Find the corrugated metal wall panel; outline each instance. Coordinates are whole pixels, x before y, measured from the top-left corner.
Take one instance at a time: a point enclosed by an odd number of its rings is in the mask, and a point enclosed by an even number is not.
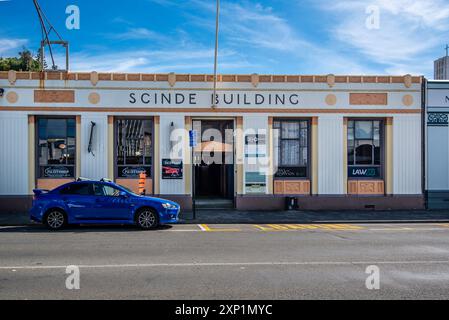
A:
[[[422,194],[421,179],[421,169],[421,120],[419,115],[402,115],[394,117],[393,124],[393,186],[394,194]]]
[[[344,194],[343,177],[343,152],[347,152],[343,148],[343,117],[338,115],[331,115],[327,116],[320,116],[318,120],[318,194]]]
[[[108,146],[107,135],[108,132],[107,127],[107,115],[99,114],[83,114],[81,118],[81,176],[93,179],[100,179],[108,176],[108,161],[107,150]],[[92,148],[93,154],[88,152],[88,148],[91,126],[91,121],[96,123],[92,144]]]
[[[0,117],[0,195],[24,195],[28,194],[28,117],[26,114],[7,112],[1,112]]]

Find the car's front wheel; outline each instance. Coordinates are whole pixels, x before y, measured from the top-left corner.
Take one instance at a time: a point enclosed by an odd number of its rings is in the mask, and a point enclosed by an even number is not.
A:
[[[47,227],[51,230],[59,230],[63,228],[66,225],[67,221],[65,213],[61,210],[56,209],[52,209],[45,215],[44,222]]]
[[[158,215],[156,211],[152,209],[148,208],[142,208],[144,209],[140,209],[136,215],[136,223],[138,227],[145,230],[154,229],[158,226],[159,222]]]

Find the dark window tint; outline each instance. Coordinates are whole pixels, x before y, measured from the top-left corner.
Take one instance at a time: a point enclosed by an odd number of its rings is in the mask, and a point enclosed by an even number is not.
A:
[[[118,189],[107,185],[97,184],[95,184],[94,187],[94,194],[97,196],[119,196],[121,191],[121,190]]]
[[[275,162],[277,165],[278,169],[276,173],[276,177],[307,177],[308,173],[308,165],[309,148],[308,144],[309,136],[309,122],[306,120],[276,120],[272,126],[276,130],[274,142],[275,156]]]
[[[116,140],[117,142],[116,148],[117,156],[117,165],[151,165],[152,147],[152,124],[151,120],[131,119],[116,120],[117,132]]]
[[[347,142],[348,150],[348,165],[349,171],[356,170],[353,172],[376,172],[376,175],[370,176],[376,178],[380,177],[381,169],[382,131],[382,122],[379,120],[350,120],[348,123]],[[357,170],[361,168],[372,168],[376,169],[375,171]]]
[[[39,166],[39,177],[44,178],[57,178],[74,177],[74,172],[76,153],[76,123],[74,118],[39,118],[37,125],[38,137],[37,154]]]
[[[91,193],[91,188],[90,184],[85,183],[87,184],[72,184],[68,186],[60,191],[61,194],[74,195],[90,195]]]
[[[115,122],[115,140],[116,172],[118,177],[123,178],[138,178],[141,172],[145,172],[148,178],[151,176],[152,157],[152,144],[153,140],[152,129],[152,120],[148,119],[117,119]]]

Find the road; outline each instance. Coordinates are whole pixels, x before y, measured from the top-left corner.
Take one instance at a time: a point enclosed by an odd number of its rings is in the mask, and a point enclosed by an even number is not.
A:
[[[75,227],[59,232],[50,232],[40,226],[0,227],[0,299],[431,299],[449,299],[449,223],[417,223],[413,224],[364,224],[218,225],[179,225],[154,231],[142,231],[127,227]],[[69,264],[78,266],[80,271],[80,290],[66,289],[66,268]],[[379,268],[379,289],[367,289],[365,283],[368,275],[365,268],[373,264]]]

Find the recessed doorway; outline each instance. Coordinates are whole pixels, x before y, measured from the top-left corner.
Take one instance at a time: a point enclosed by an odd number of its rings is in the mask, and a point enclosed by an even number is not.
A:
[[[201,206],[202,202],[207,207],[213,208],[218,203],[223,207],[233,206],[234,194],[234,121],[230,120],[207,119],[205,120],[193,120],[193,129],[197,131],[198,135],[198,145],[194,149],[194,160],[195,164],[194,168],[195,180],[195,196],[197,203]]]

